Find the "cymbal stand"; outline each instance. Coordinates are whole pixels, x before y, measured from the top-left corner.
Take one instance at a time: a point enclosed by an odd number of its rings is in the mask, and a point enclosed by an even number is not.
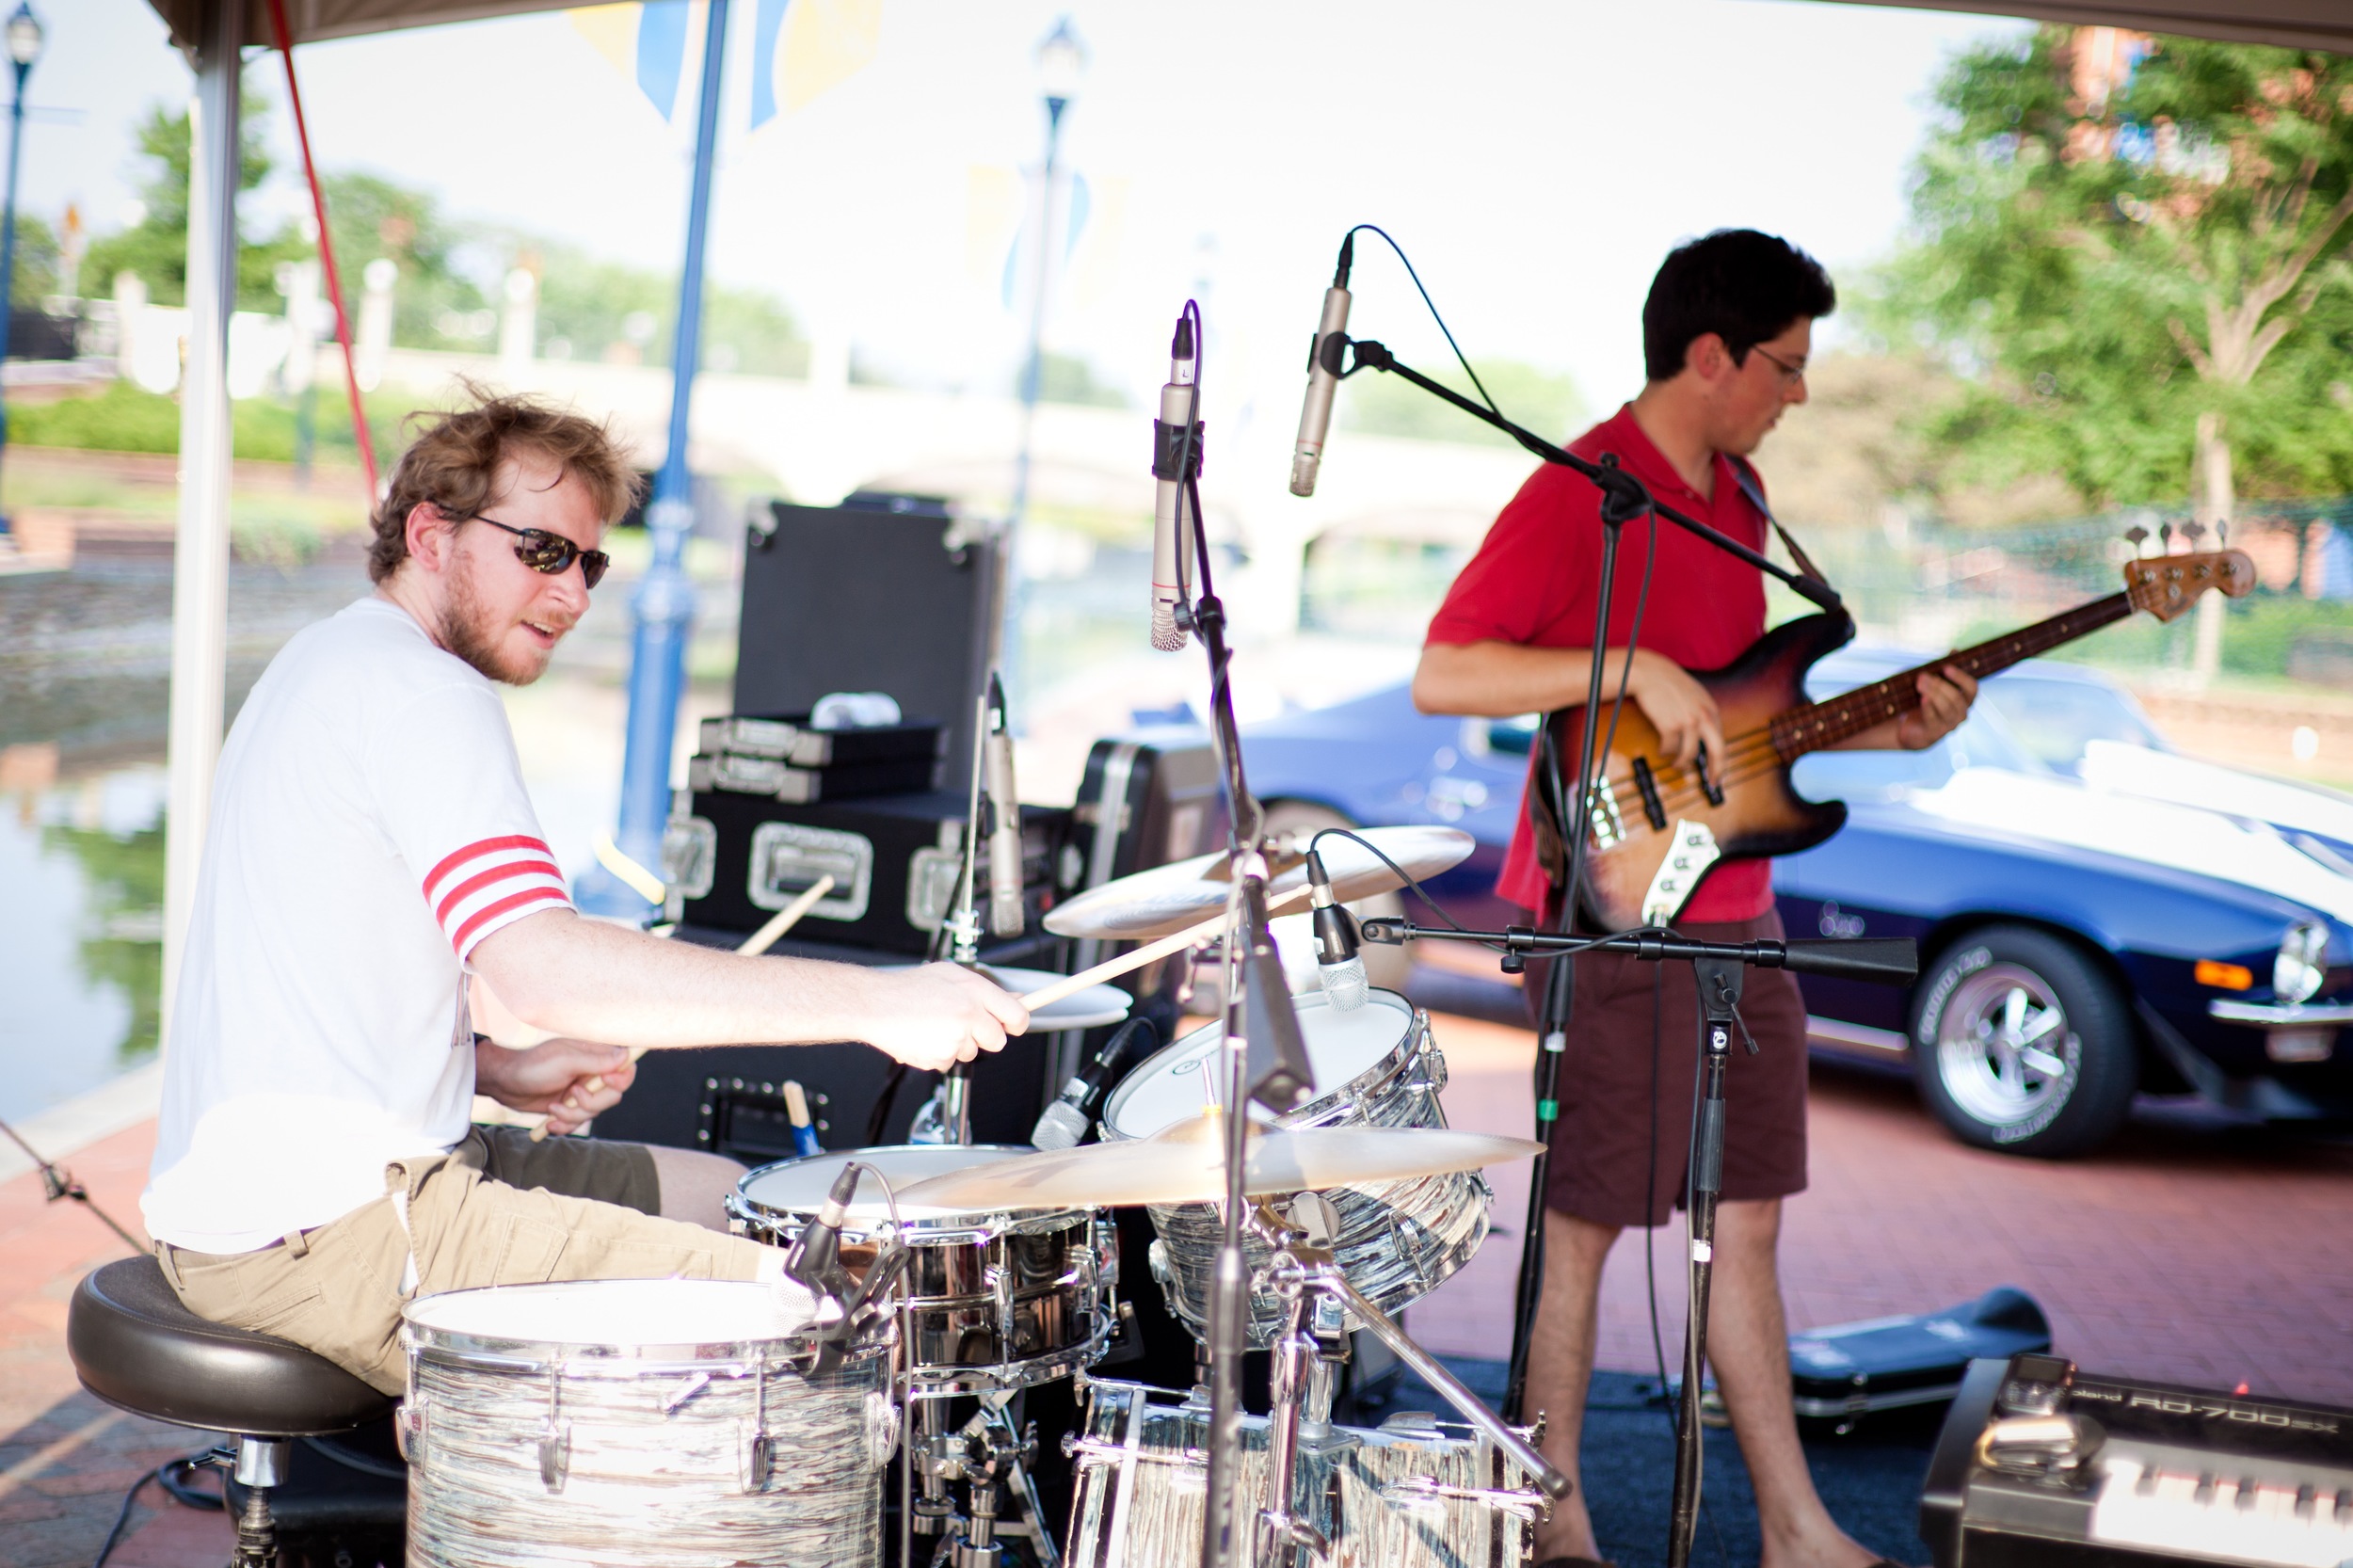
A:
[[[1273,1551],[1269,1560],[1289,1568],[1292,1553],[1304,1549],[1319,1563],[1329,1552],[1328,1542],[1295,1507],[1301,1441],[1320,1442],[1330,1432],[1328,1387],[1320,1411],[1302,1409],[1314,1388],[1314,1365],[1321,1357],[1317,1328],[1327,1320],[1325,1303],[1369,1330],[1482,1434],[1535,1481],[1536,1489],[1482,1494],[1483,1500],[1529,1514],[1570,1493],[1572,1480],[1548,1463],[1525,1435],[1490,1412],[1482,1401],[1355,1288],[1342,1272],[1330,1247],[1315,1243],[1302,1221],[1284,1216],[1262,1200],[1254,1205],[1250,1227],[1274,1250],[1257,1283],[1286,1303],[1286,1328],[1273,1348],[1271,1384],[1268,1499],[1257,1520]]]
[[[977,856],[984,821],[982,804],[985,737],[988,729],[989,696],[985,690],[976,700],[968,814],[964,834],[964,861],[959,877],[953,912],[941,927],[950,941],[949,961],[970,969],[978,967],[981,926],[977,904]],[[957,1063],[946,1072],[931,1096],[918,1110],[909,1141],[937,1143],[968,1145],[971,1143],[968,1064]]]
[[[1027,1538],[1042,1568],[1059,1568],[1060,1555],[1046,1526],[1044,1511],[1031,1473],[1037,1448],[1034,1422],[1016,1432],[1006,1409],[1012,1395],[999,1392],[981,1396],[979,1410],[954,1435],[931,1439],[920,1457],[927,1483],[937,1486],[943,1499],[945,1483],[959,1479],[968,1485],[969,1517],[959,1518],[951,1512],[934,1514],[945,1538],[935,1553],[935,1561],[948,1568],[1000,1568],[1001,1535]],[[1000,1480],[1011,1485],[1020,1519],[1008,1522],[999,1512]]]

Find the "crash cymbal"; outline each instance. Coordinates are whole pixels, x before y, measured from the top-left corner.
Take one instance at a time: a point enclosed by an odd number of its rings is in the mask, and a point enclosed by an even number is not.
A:
[[[962,1209],[1100,1207],[1216,1201],[1225,1194],[1221,1124],[1214,1116],[1198,1116],[1148,1139],[1098,1144],[1010,1159],[930,1177],[901,1192],[901,1202]],[[1444,1129],[1343,1127],[1292,1130],[1251,1128],[1244,1189],[1253,1195],[1393,1182],[1465,1171],[1534,1155],[1542,1145],[1517,1138]]]
[[[1047,930],[1064,936],[1101,939],[1142,940],[1175,934],[1214,914],[1225,905],[1229,887],[1229,858],[1222,851],[1135,873],[1081,892],[1046,914]],[[1416,880],[1436,875],[1466,859],[1476,845],[1471,834],[1434,825],[1357,829]],[[1348,902],[1398,888],[1401,882],[1377,856],[1353,839],[1325,837],[1320,851],[1339,901]],[[1305,837],[1270,856],[1270,895],[1279,895],[1305,885]]]

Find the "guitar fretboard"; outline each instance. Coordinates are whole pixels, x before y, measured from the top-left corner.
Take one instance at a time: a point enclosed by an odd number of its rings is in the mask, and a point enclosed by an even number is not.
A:
[[[1771,742],[1782,760],[1788,763],[1808,753],[1839,744],[1919,706],[1917,678],[1922,672],[1954,664],[1979,680],[2128,616],[2134,609],[2129,594],[2119,593],[1829,699],[1785,712],[1771,720]]]

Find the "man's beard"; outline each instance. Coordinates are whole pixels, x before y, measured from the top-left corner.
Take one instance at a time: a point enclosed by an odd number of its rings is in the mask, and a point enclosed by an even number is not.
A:
[[[531,684],[545,673],[546,664],[516,669],[501,657],[499,631],[488,624],[490,616],[473,593],[471,575],[462,569],[453,574],[449,598],[440,627],[440,642],[450,652],[493,681],[520,686]]]

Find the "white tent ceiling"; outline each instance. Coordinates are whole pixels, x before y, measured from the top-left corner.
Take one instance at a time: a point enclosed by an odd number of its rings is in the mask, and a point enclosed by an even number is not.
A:
[[[2353,53],[2353,0],[1903,0],[1906,6],[2167,32]],[[288,21],[296,43],[395,29],[560,8],[568,0],[286,0]],[[150,0],[171,27],[175,42],[191,48],[198,35],[204,0]],[[244,39],[259,43],[271,40],[268,0],[248,0]],[[1847,0],[1850,3],[1883,3],[1880,0]]]

